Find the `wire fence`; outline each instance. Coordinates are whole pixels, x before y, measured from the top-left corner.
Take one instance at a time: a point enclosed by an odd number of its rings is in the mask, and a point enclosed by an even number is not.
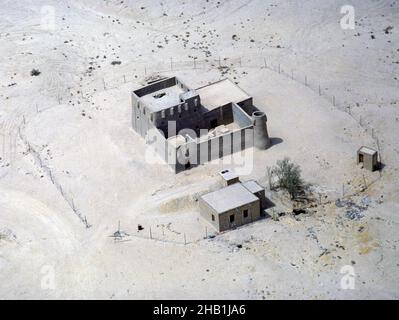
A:
[[[102,78],[89,81],[80,88],[80,95],[83,99],[89,93],[118,88],[122,85],[129,83],[136,82],[146,76],[171,72],[189,70],[204,70],[206,71],[215,69],[219,70],[222,75],[226,75],[231,69],[238,68],[249,68],[261,70],[268,70],[277,73],[282,76],[301,85],[306,89],[323,98],[333,107],[348,114],[371,138],[379,154],[379,161],[382,162],[381,147],[377,132],[373,126],[368,123],[361,114],[359,116],[353,109],[353,104],[343,102],[338,99],[334,94],[330,94],[321,84],[319,80],[311,78],[304,72],[285,66],[275,58],[254,56],[248,57],[243,56],[241,57],[222,57],[215,59],[204,59],[178,60],[171,58],[165,61],[150,63],[142,61],[136,61],[129,63],[123,65],[127,73],[113,77]],[[157,232],[150,228],[146,232],[134,233],[130,236],[145,238],[157,241],[170,242],[184,244],[194,243],[200,241],[209,237],[205,231],[203,236],[199,236],[192,237],[182,233],[171,238]],[[75,213],[86,227],[90,226],[87,221],[85,216],[79,212],[74,203],[72,198],[65,193],[62,187],[55,179],[52,172],[40,161],[40,157],[36,156],[39,162],[39,166],[46,172],[50,179]],[[25,118],[19,118],[18,134],[28,147],[29,151],[34,153],[34,149],[25,138],[21,132],[20,126],[25,123]],[[71,98],[59,95],[57,100],[60,104]],[[342,197],[348,196],[352,192],[347,192],[343,184]],[[45,111],[36,105],[35,108],[35,113]],[[3,136],[3,154],[7,147],[4,144],[7,137]],[[366,189],[375,183],[375,180],[369,183],[365,182]],[[382,174],[380,170],[380,179]]]
[[[354,104],[342,102],[334,94],[330,94],[326,88],[324,88],[319,80],[311,78],[304,72],[287,67],[272,57],[266,57],[252,56],[248,57],[242,56],[240,57],[220,57],[216,59],[204,59],[178,60],[171,58],[168,60],[149,64],[143,61],[134,61],[123,66],[128,71],[120,76],[105,78],[93,81],[88,84],[84,90],[91,90],[96,91],[114,89],[119,87],[124,84],[137,81],[143,77],[158,74],[169,72],[189,70],[207,70],[218,69],[222,75],[226,75],[230,69],[239,68],[249,68],[269,70],[300,84],[317,95],[324,98],[333,107],[348,114],[372,139],[374,146],[378,151],[379,155],[379,161],[382,162],[381,145],[375,128],[360,114],[356,114],[353,109]]]
[[[114,240],[117,243],[129,241],[133,238],[138,238],[147,240],[151,240],[156,242],[176,244],[183,245],[187,245],[201,242],[201,241],[213,238],[216,234],[215,230],[211,228],[205,227],[200,230],[198,229],[199,232],[181,232],[168,230],[162,226],[150,226],[137,231],[132,233],[123,231],[119,229],[111,236]]]

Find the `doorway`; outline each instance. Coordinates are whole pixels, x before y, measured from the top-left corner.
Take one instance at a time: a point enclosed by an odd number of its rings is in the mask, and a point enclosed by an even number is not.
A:
[[[218,125],[218,120],[216,119],[212,119],[210,122],[210,128],[212,129],[217,127]]]

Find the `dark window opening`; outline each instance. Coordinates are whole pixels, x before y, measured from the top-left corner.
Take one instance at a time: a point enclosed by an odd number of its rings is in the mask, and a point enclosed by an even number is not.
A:
[[[248,211],[246,208],[243,212],[243,217],[246,218],[248,217]]]
[[[234,215],[230,215],[229,220],[230,218],[230,223],[233,223],[235,220],[235,215],[233,214]]]
[[[212,221],[215,221],[215,217],[212,213]]]
[[[210,127],[212,128],[216,128],[218,126],[218,122],[217,119],[214,119],[210,121]]]
[[[159,99],[166,95],[167,94],[163,92],[158,94],[153,95],[153,96],[155,99]]]
[[[359,162],[362,163],[364,162],[364,158],[363,154],[359,154]]]
[[[191,167],[191,163],[189,162],[188,161],[185,165],[185,169],[189,169]]]

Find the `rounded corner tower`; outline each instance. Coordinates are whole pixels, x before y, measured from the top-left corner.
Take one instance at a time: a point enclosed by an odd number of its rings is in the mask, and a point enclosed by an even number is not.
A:
[[[252,113],[252,117],[254,130],[254,146],[259,149],[266,149],[270,147],[270,140],[267,129],[267,118],[265,113],[261,111],[256,111]]]

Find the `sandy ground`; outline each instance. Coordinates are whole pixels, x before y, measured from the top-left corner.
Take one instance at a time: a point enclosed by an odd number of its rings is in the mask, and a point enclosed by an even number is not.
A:
[[[0,298],[172,299],[189,298],[312,299],[399,298],[398,226],[399,136],[398,82],[399,66],[399,4],[394,1],[351,1],[356,13],[355,30],[343,30],[339,25],[341,1],[270,1],[266,0],[194,1],[74,1],[5,1],[0,10],[0,132],[2,145],[0,159]],[[287,155],[301,166],[304,178],[323,200],[309,214],[296,216],[286,215],[278,221],[267,219],[215,237],[203,239],[214,232],[199,219],[196,199],[201,193],[217,188],[217,171],[231,166],[227,159],[175,175],[163,165],[148,163],[146,146],[130,127],[130,92],[156,70],[165,75],[179,75],[189,86],[198,87],[228,76],[253,97],[257,107],[267,113],[270,134],[275,144],[268,151],[253,151],[253,167],[242,178],[254,178],[267,187],[266,168]],[[356,166],[356,151],[363,144],[379,149],[384,167],[381,174],[367,172]],[[358,219],[349,219],[345,209],[334,202],[344,194],[363,209]],[[354,288],[345,290],[342,285],[346,265],[354,272]],[[111,236],[119,227],[129,235],[118,243]],[[280,202],[279,195],[268,191],[272,201]],[[40,70],[40,76],[30,76],[33,68]],[[138,223],[145,229],[137,232]]]

